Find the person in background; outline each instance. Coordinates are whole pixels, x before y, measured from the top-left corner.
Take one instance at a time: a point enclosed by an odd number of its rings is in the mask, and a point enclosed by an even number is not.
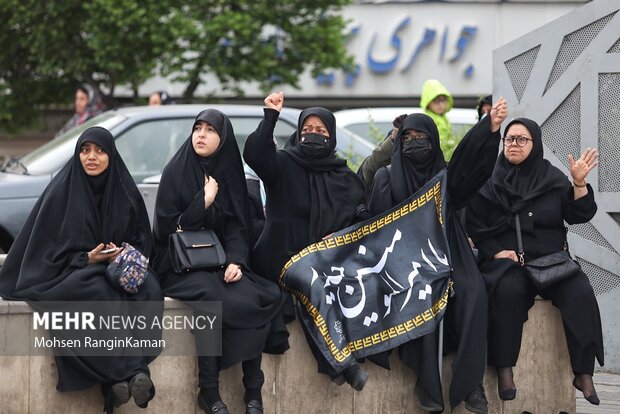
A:
[[[391,160],[394,139],[402,122],[407,116],[407,114],[403,114],[396,117],[392,122],[393,128],[388,132],[386,137],[361,164],[357,172],[357,173],[364,182],[366,190],[366,198],[369,198],[376,171],[377,171],[382,167],[390,164]]]
[[[61,135],[70,130],[84,123],[89,119],[101,113],[105,108],[100,93],[91,85],[87,83],[82,83],[77,88],[75,94],[74,109],[75,113],[65,124],[56,135],[57,136]]]
[[[489,114],[491,110],[492,106],[492,95],[488,95],[482,98],[481,98],[476,109],[478,114],[478,119],[480,119],[485,115]]]
[[[162,90],[163,91],[158,91],[154,92],[149,96],[148,105],[151,106],[169,105],[175,103],[174,101],[166,91]]]
[[[444,157],[448,162],[457,144],[452,134],[452,126],[446,114],[453,108],[453,97],[444,85],[436,79],[429,79],[423,83],[420,101],[420,106],[425,114],[431,117],[435,123],[438,129],[440,142]]]
[[[513,377],[513,368],[517,362],[521,346],[523,325],[537,295],[550,300],[560,310],[574,376],[573,384],[591,404],[598,405],[599,401],[592,378],[596,356],[601,366],[605,363],[600,314],[595,294],[586,274],[580,270],[574,276],[539,290],[528,277],[519,259],[515,215],[519,216],[524,254],[524,262],[562,250],[568,251],[565,222],[569,224],[587,223],[595,215],[597,208],[592,187],[586,181],[587,174],[597,165],[598,150],[588,148],[578,160],[568,155],[572,184],[566,175],[543,157],[542,130],[534,120],[519,117],[508,124],[505,131],[503,152],[498,157],[492,176],[472,200],[467,211],[467,228],[479,252],[479,262],[489,293],[488,363],[497,369],[499,397],[503,400],[514,400],[517,391]]]

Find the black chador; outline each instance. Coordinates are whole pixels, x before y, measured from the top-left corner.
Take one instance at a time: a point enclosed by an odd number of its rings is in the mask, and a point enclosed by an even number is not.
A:
[[[446,232],[451,254],[454,295],[449,299],[445,320],[446,351],[456,349],[449,399],[452,407],[465,400],[482,382],[485,367],[487,319],[487,297],[484,284],[462,226],[455,212],[466,205],[471,196],[475,194],[491,174],[496,156],[500,136],[498,132],[491,133],[490,118],[486,117],[469,131],[456,149],[450,163],[447,167],[442,154],[436,125],[431,118],[423,114],[413,114],[406,118],[399,129],[394,145],[390,166],[381,168],[376,174],[369,204],[369,211],[374,215],[384,212],[412,195],[443,168],[447,168],[447,208]],[[399,351],[402,361],[416,371],[419,379],[418,386],[422,387],[437,404],[443,401],[437,360],[438,344],[438,333],[433,333],[400,346]],[[419,134],[425,134],[426,138],[404,141],[404,133],[408,130],[415,130]]]
[[[118,154],[111,133],[103,128],[93,127],[83,132],[76,144],[74,155],[52,180],[38,200],[13,245],[0,272],[0,294],[7,299],[27,300],[36,309],[36,301],[157,301],[160,305],[163,298],[156,276],[151,271],[135,296],[114,288],[108,281],[105,275],[107,263],[88,264],[87,253],[101,243],[113,243],[119,246],[126,241],[148,257],[152,245],[152,237],[146,209],[142,197],[124,163]],[[57,390],[62,391],[81,390],[97,384],[109,385],[130,379],[139,372],[149,373],[147,365],[154,357],[112,357],[64,356],[55,358],[59,375]],[[109,158],[109,167],[96,177],[87,175],[80,161],[80,148],[87,142],[94,143],[103,149]]]
[[[248,195],[241,158],[230,119],[219,111],[208,109],[198,114],[194,124],[203,121],[215,128],[220,137],[220,144],[213,154],[206,157],[199,156],[194,150],[191,134],[164,169],[158,191],[155,211],[154,230],[155,247],[152,264],[160,276],[164,295],[192,302],[189,306],[198,306],[197,301],[222,301],[222,355],[218,362],[218,369],[224,369],[237,363],[259,357],[264,352],[282,353],[288,348],[288,333],[282,320],[278,318],[283,296],[277,285],[253,273],[248,261],[250,233]],[[196,271],[177,275],[171,267],[168,249],[168,236],[177,229],[178,222],[184,230],[214,229],[225,250],[228,264],[234,263],[242,268],[242,278],[231,284],[224,281],[224,269],[219,271]],[[213,203],[205,210],[204,191],[205,176],[212,177],[217,181],[219,189]],[[205,387],[202,375],[206,371],[201,368],[201,388]]]

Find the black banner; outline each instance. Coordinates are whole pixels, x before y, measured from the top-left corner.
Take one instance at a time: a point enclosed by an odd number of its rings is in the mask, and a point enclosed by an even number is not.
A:
[[[409,199],[383,214],[340,231],[329,238],[306,247],[287,262],[280,275],[280,284],[296,296],[303,310],[301,319],[330,365],[339,373],[351,362],[351,358],[360,358],[387,350],[433,331],[443,316],[447,303],[451,265],[445,230],[445,190],[446,176],[445,168]]]

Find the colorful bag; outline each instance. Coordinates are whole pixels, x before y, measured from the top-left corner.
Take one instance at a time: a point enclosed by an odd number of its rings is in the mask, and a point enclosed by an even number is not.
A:
[[[137,292],[139,288],[144,282],[148,274],[148,269],[149,259],[145,257],[142,253],[129,244],[123,241],[122,246],[124,250],[108,266],[106,270],[106,275],[110,283],[117,289],[133,294]]]

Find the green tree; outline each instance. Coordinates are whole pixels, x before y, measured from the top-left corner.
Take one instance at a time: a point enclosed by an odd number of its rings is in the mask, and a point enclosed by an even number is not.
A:
[[[0,130],[11,132],[32,124],[37,118],[42,105],[72,102],[76,85],[85,80],[101,90],[107,105],[115,105],[114,92],[119,85],[131,88],[136,98],[138,87],[155,74],[169,75],[187,84],[183,97],[191,101],[206,72],[215,75],[224,88],[239,92],[239,82],[256,81],[265,90],[280,84],[298,85],[299,76],[308,68],[314,75],[331,68],[343,68],[352,63],[352,57],[347,57],[342,34],[346,22],[336,13],[351,0],[283,0],[276,2],[244,0],[106,0],[46,2],[31,0],[5,0],[0,3],[0,20],[4,24],[0,36],[0,118]]]

